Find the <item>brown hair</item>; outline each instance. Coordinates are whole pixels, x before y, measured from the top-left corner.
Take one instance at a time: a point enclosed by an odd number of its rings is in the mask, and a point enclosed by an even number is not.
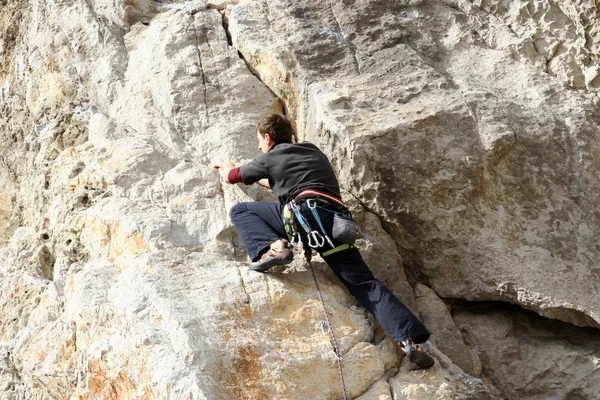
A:
[[[270,114],[261,121],[257,126],[259,132],[262,136],[269,134],[270,136],[277,145],[279,143],[292,142],[296,136],[290,121],[286,118],[280,115],[274,114]]]

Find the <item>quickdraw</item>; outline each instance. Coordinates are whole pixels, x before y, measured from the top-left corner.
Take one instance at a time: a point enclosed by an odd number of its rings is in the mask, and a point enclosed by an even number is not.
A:
[[[316,201],[315,199],[308,199],[307,201],[307,205],[311,211],[321,230],[324,237],[327,241],[329,245],[333,248],[335,247],[333,243],[327,234],[323,226],[319,215],[316,209],[317,208]]]
[[[306,218],[302,214],[295,200],[293,200],[286,206],[290,207],[294,214],[295,218],[300,224],[307,234],[308,244],[311,248],[320,248],[324,246],[325,242],[324,236],[317,231],[312,229]],[[322,225],[319,219],[319,224],[322,228]]]
[[[298,251],[302,248],[303,244],[301,238],[300,232],[295,229],[294,214],[289,204],[285,204],[283,211],[283,223],[286,234],[291,245]]]
[[[345,207],[342,201],[332,196],[322,192],[311,190],[305,190],[299,194],[296,198],[285,205],[283,211],[283,225],[289,241],[298,251],[302,246],[302,241],[300,232],[296,230],[295,222],[298,221],[307,235],[308,246],[315,249],[323,247],[326,241],[332,248],[320,254],[326,256],[351,248],[355,248],[355,245],[343,244],[336,247],[335,246],[325,230],[319,215],[317,209],[326,209],[316,204],[321,201],[334,203],[340,206]],[[310,195],[319,197],[306,199],[307,204],[319,226],[321,233],[311,228],[309,223],[300,210],[297,200]]]

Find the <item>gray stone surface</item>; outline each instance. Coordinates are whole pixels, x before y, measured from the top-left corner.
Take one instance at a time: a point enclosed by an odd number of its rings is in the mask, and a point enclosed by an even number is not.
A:
[[[598,366],[600,362],[600,335],[596,329],[574,327],[561,322],[544,319],[530,312],[525,312],[514,307],[498,307],[493,304],[485,304],[457,309],[454,318],[466,341],[478,354],[482,361],[485,375],[510,399],[536,400],[549,399],[596,399],[600,390],[600,370]]]
[[[430,371],[414,371],[402,353],[322,262],[316,262],[317,274],[339,343],[350,397],[364,399],[496,399],[501,393],[479,376],[477,360],[466,349],[441,298],[509,301],[544,315],[585,326],[598,326],[597,230],[598,176],[596,10],[584,2],[523,1],[508,5],[504,2],[341,0],[264,0],[167,2],[3,0],[0,9],[0,399],[339,399],[341,394],[337,363],[321,327],[323,316],[312,279],[300,257],[288,268],[261,275],[247,270],[246,257],[227,214],[237,201],[273,199],[267,191],[254,187],[223,185],[219,173],[208,167],[215,160],[247,161],[256,156],[255,124],[269,112],[287,112],[302,138],[318,143],[332,160],[363,236],[358,243],[374,273],[428,324],[434,336],[429,348],[437,362]],[[564,358],[591,360],[563,338],[552,339],[552,349]],[[499,359],[493,383],[509,394],[524,390],[498,372],[515,360]],[[562,368],[576,385],[594,375]],[[476,349],[479,357],[496,361],[493,344]],[[480,329],[505,323],[505,315],[492,316]],[[473,344],[478,336],[464,329]],[[531,369],[545,372],[544,362]]]
[[[598,326],[598,255],[595,239],[599,234],[596,207],[600,195],[594,182],[599,170],[597,97],[595,77],[596,56],[592,54],[585,70],[574,60],[593,53],[589,38],[595,35],[596,8],[580,2],[523,1],[514,3],[451,1],[302,1],[241,1],[231,12],[229,25],[234,43],[269,87],[286,101],[304,136],[326,149],[337,166],[345,188],[385,221],[397,240],[405,261],[423,270],[436,291],[444,297],[513,302],[550,317],[585,326]],[[559,44],[558,52],[544,58],[543,42]]]
[[[418,308],[423,323],[432,334],[430,341],[442,352],[451,359],[453,363],[460,367],[465,372],[474,377],[481,377],[482,366],[477,354],[465,344],[460,332],[456,327],[449,311],[447,307],[441,299],[429,288],[423,285],[419,284],[415,288],[415,295]]]

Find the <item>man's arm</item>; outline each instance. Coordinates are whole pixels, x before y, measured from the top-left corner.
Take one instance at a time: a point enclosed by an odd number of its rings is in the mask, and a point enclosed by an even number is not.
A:
[[[237,168],[232,162],[217,162],[212,165],[213,168],[220,169],[226,183],[232,184],[241,183],[248,185],[255,183],[258,183],[262,186],[270,188],[267,180],[268,178],[268,172],[266,167],[264,158],[265,154],[264,154],[247,164]]]
[[[219,169],[226,183],[232,184],[229,179],[229,174],[231,170],[235,168],[234,164],[230,162],[217,162],[212,165],[212,168]]]

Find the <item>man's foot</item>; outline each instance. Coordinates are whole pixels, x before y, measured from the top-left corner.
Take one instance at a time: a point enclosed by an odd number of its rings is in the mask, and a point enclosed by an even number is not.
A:
[[[293,253],[291,248],[286,246],[279,250],[271,249],[261,256],[260,260],[250,264],[249,269],[255,271],[260,272],[264,272],[274,266],[281,265],[285,265],[290,263],[293,259]]]
[[[411,362],[417,365],[418,369],[427,369],[433,366],[435,362],[433,357],[427,353],[425,349],[421,345],[415,344],[410,340],[408,340],[407,343],[403,343],[402,350],[406,353],[408,357]]]

